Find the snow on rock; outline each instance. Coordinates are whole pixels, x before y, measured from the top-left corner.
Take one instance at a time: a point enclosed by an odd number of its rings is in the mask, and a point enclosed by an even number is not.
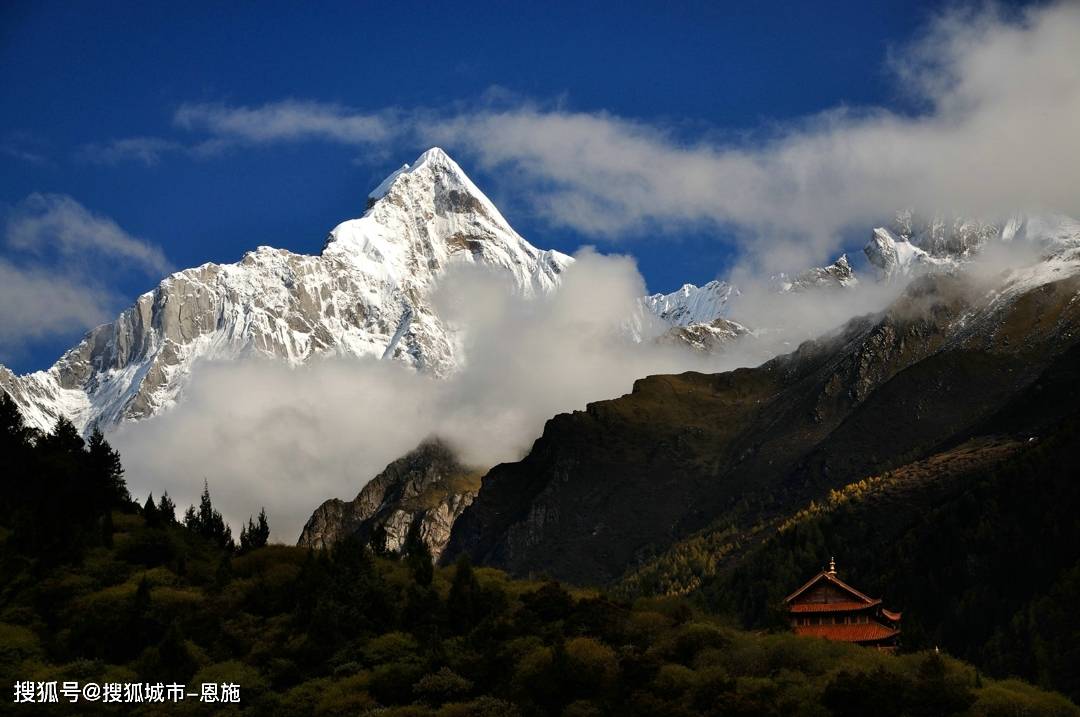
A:
[[[864,252],[869,262],[878,269],[880,280],[891,280],[910,276],[921,271],[944,265],[952,265],[951,261],[947,259],[943,260],[932,257],[927,252],[908,241],[899,238],[885,227],[874,228],[870,241],[864,246]]]
[[[1062,252],[1080,245],[1080,223],[1068,216],[1053,214],[1031,215],[1017,212],[1001,226],[956,217],[920,219],[908,211],[898,212],[891,228],[879,227],[874,229],[870,240],[863,248],[867,258],[878,270],[880,279],[889,280],[928,272],[956,270],[979,256],[981,252],[999,242],[1026,241],[1043,253],[1045,260],[1061,256]]]
[[[773,277],[775,290],[781,293],[805,291],[819,289],[849,288],[857,285],[858,281],[845,253],[827,267],[813,267],[789,279],[784,273]]]
[[[739,293],[736,288],[723,281],[713,280],[700,287],[687,283],[677,291],[667,294],[658,293],[643,298],[643,302],[646,308],[662,320],[673,326],[687,326],[693,324],[708,323],[725,315],[728,302]]]
[[[752,337],[753,333],[746,327],[734,321],[722,318],[717,318],[710,322],[673,326],[656,340],[662,345],[684,346],[701,353],[711,354],[723,351],[745,337]]]

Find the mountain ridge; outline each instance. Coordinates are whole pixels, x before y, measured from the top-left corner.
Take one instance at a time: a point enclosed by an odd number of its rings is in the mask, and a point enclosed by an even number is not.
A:
[[[854,319],[839,331],[755,368],[710,375],[692,373],[639,379],[630,394],[552,418],[525,460],[497,466],[484,477],[479,495],[454,526],[444,560],[460,555],[516,573],[545,572],[569,581],[611,581],[639,560],[642,551],[666,545],[709,524],[769,514],[792,500],[809,500],[832,488],[913,459],[971,428],[1032,384],[1042,367],[1080,340],[1080,281],[1074,256],[1060,277],[1042,267],[1034,287],[1031,276],[1017,271],[1012,289],[981,289],[962,276],[943,274],[917,280],[885,314]]]

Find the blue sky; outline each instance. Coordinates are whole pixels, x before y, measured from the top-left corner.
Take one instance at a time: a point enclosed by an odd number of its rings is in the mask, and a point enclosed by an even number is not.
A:
[[[450,152],[526,238],[538,246],[571,252],[583,244],[634,255],[651,291],[670,291],[685,282],[701,283],[724,273],[743,252],[747,236],[763,230],[794,239],[789,227],[813,215],[804,213],[777,224],[727,208],[659,196],[656,212],[639,196],[576,183],[577,168],[561,160],[551,144],[516,154],[497,143],[513,136],[486,133],[507,128],[593,147],[628,147],[651,156],[699,161],[736,160],[783,136],[871,130],[880,107],[889,113],[888,127],[951,111],[946,93],[929,82],[898,83],[896,53],[925,74],[920,53],[904,55],[941,13],[941,5],[912,2],[722,3],[273,3],[54,3],[4,2],[0,12],[0,203],[8,229],[0,253],[9,276],[39,274],[54,266],[92,287],[97,313],[113,310],[156,284],[162,267],[178,269],[210,261],[232,261],[261,243],[315,253],[334,224],[362,213],[365,195],[381,178],[437,141]],[[68,317],[38,331],[0,328],[0,361],[20,372],[45,367],[82,334],[95,312],[68,310]],[[33,225],[22,242],[12,239],[12,220],[62,206],[61,196],[85,210],[111,244],[87,260],[45,236],[55,224]],[[881,200],[861,205],[821,234],[834,234],[885,207]],[[583,168],[601,186],[617,164],[606,153],[603,163]],[[821,240],[806,255],[820,261],[844,242]],[[979,57],[962,62],[949,55],[943,59],[978,79]],[[717,175],[659,177],[655,189]],[[588,206],[567,210],[563,198],[584,190]],[[279,121],[281,108],[303,116],[284,130]],[[1016,18],[1008,8],[994,15],[995,28]],[[938,25],[949,39],[963,31]],[[783,161],[750,156],[767,167]]]

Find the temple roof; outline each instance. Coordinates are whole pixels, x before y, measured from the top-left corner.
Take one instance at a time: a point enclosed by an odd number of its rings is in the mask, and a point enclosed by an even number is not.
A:
[[[798,603],[790,606],[790,612],[795,613],[841,612],[846,611],[855,611],[867,609],[881,604],[881,599],[868,602],[859,601],[824,603]],[[898,615],[896,619],[900,619]]]
[[[820,581],[825,580],[854,597],[858,601],[864,605],[880,602],[880,600],[873,599],[844,582],[837,577],[834,566],[831,570],[820,572],[812,578],[805,584],[785,599],[785,602],[790,602]]]
[[[852,642],[866,642],[884,640],[896,636],[900,631],[872,621],[865,624],[818,625],[798,626],[795,629],[796,634],[804,636],[812,636],[841,641]]]

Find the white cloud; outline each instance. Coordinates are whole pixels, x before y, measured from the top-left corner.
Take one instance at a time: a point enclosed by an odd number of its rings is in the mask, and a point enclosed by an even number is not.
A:
[[[5,249],[8,256],[0,260],[0,356],[9,357],[21,349],[26,341],[94,326],[104,320],[122,304],[124,298],[108,286],[110,281],[128,271],[157,276],[168,270],[168,263],[160,247],[129,234],[110,218],[90,211],[68,195],[33,194],[9,211],[5,228]]]
[[[132,138],[115,139],[108,142],[88,144],[81,149],[78,156],[85,161],[101,164],[116,164],[126,161],[136,161],[149,167],[157,165],[166,154],[177,152],[187,151],[186,147],[179,142],[158,137],[130,137]]]
[[[67,276],[41,267],[20,267],[0,258],[0,343],[5,353],[17,351],[25,341],[91,327],[106,319],[114,305],[113,296],[106,290],[80,277]]]
[[[621,337],[621,326],[635,310],[644,287],[631,259],[585,253],[565,272],[563,288],[546,299],[522,300],[497,277],[475,267],[452,271],[434,298],[444,316],[465,332],[465,369],[445,380],[436,380],[389,361],[330,359],[295,368],[268,361],[213,363],[198,368],[182,403],[167,414],[121,427],[110,439],[123,455],[130,487],[140,496],[167,489],[183,506],[196,499],[206,476],[216,503],[235,527],[265,501],[276,540],[293,542],[310,513],[327,497],[352,498],[372,476],[433,433],[454,442],[466,460],[486,466],[520,457],[540,433],[545,421],[558,412],[583,408],[585,403],[630,391],[633,381],[647,374],[691,369],[712,370],[726,365],[670,347],[634,344]]]
[[[838,231],[879,221],[901,206],[996,219],[1016,208],[1080,213],[1080,71],[1080,4],[1063,3],[1034,7],[1011,19],[993,10],[944,15],[930,26],[922,41],[893,54],[891,62],[901,89],[915,97],[926,111],[913,116],[881,108],[832,110],[788,128],[767,140],[728,145],[680,142],[662,128],[601,113],[585,113],[525,106],[466,114],[426,128],[436,141],[466,147],[490,168],[507,167],[531,183],[535,205],[555,222],[597,234],[682,227],[695,222],[741,227],[760,240],[795,238],[815,242],[819,258],[838,247]]]
[[[868,286],[839,292],[775,295],[759,304],[753,319],[774,330],[721,356],[706,356],[682,347],[630,341],[624,332],[629,318],[638,314],[645,285],[631,258],[597,254],[586,248],[564,274],[561,288],[549,297],[523,300],[503,279],[477,266],[454,266],[432,297],[441,317],[463,333],[464,368],[446,379],[433,379],[394,362],[337,358],[314,361],[296,368],[267,360],[209,363],[197,367],[182,402],[172,410],[151,419],[121,425],[110,439],[122,453],[130,487],[141,498],[167,490],[183,507],[196,500],[206,477],[216,504],[234,527],[266,504],[276,541],[293,542],[310,513],[324,500],[333,497],[350,499],[381,469],[432,434],[452,442],[466,461],[485,467],[524,456],[551,416],[629,392],[635,380],[648,375],[694,370],[714,372],[757,363],[837,325],[856,312],[881,309],[900,286]],[[656,335],[666,328],[650,316],[641,317],[646,335]]]
[[[56,251],[63,259],[81,261],[88,256],[105,257],[111,261],[124,260],[130,267],[149,273],[164,273],[168,268],[168,263],[161,248],[129,234],[110,218],[90,211],[71,197],[65,195],[36,193],[27,197],[9,216],[6,229],[6,244],[12,249],[40,254]]]
[[[34,133],[25,131],[13,131],[5,134],[0,141],[0,153],[21,161],[37,165],[46,165],[50,164],[48,143]]]
[[[181,106],[174,115],[174,123],[184,129],[202,131],[222,140],[261,144],[273,142],[320,139],[349,144],[368,144],[386,141],[396,133],[389,111],[371,114],[361,113],[333,104],[287,100],[254,107],[235,107],[222,104],[190,103]]]

